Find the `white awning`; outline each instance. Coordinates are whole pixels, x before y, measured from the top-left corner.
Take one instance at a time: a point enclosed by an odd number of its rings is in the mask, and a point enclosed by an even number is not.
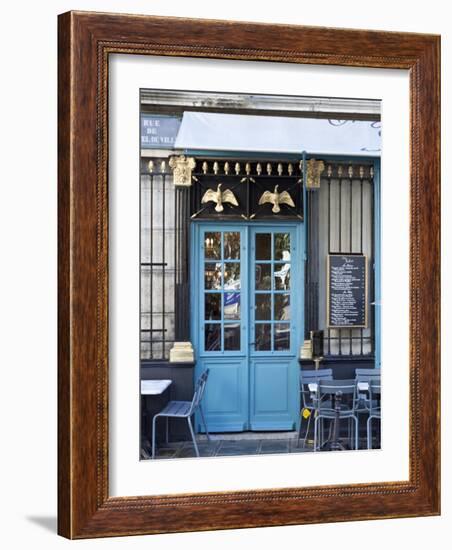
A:
[[[379,157],[381,149],[380,123],[365,121],[344,121],[321,119],[210,113],[185,112],[174,146],[176,149],[195,150],[230,151],[300,154],[304,151],[312,155],[370,156]]]

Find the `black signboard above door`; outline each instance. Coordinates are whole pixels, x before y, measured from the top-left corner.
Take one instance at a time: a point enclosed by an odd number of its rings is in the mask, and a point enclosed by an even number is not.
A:
[[[196,167],[192,174],[191,199],[191,219],[244,219],[248,220],[259,219],[288,219],[303,220],[303,184],[302,161],[265,160],[227,159],[196,158]]]
[[[329,254],[327,258],[327,322],[328,328],[366,328],[368,321],[368,290],[367,257],[361,254]]]

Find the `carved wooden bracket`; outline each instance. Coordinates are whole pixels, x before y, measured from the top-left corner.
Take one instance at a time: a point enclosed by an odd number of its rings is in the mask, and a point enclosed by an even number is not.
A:
[[[311,159],[306,162],[307,167],[306,188],[309,189],[316,189],[320,188],[320,181],[321,175],[325,168],[325,165],[323,161],[316,161],[315,159]]]
[[[192,184],[192,171],[195,167],[196,163],[193,157],[187,157],[184,155],[179,156],[172,156],[169,161],[169,165],[173,172],[173,181],[175,186],[186,187],[190,187]]]

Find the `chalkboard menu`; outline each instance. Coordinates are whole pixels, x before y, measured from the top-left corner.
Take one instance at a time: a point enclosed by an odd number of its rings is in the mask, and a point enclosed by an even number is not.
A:
[[[327,260],[327,323],[329,328],[363,328],[367,327],[367,257],[360,254],[329,254]]]

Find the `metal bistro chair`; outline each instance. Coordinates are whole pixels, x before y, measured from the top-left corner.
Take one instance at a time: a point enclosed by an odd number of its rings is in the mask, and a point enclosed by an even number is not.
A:
[[[381,382],[378,380],[371,380],[369,383],[369,416],[367,422],[367,448],[372,450],[372,420],[374,419],[381,420]]]
[[[158,417],[166,417],[166,441],[168,444],[168,418],[186,418],[195,450],[196,456],[200,456],[192,423],[191,418],[199,408],[202,421],[204,425],[207,438],[210,442],[210,438],[201,404],[209,372],[209,369],[206,369],[197,380],[192,401],[171,401],[166,405],[162,411],[154,415],[152,423],[152,458],[155,459],[156,427],[156,421]]]
[[[310,413],[308,417],[305,435],[303,439],[303,448],[305,448],[311,423],[311,419],[316,409],[315,395],[309,389],[309,384],[318,384],[319,380],[333,380],[333,373],[332,369],[321,369],[319,370],[300,370],[300,387],[302,406],[302,411],[306,410]],[[304,417],[300,421],[300,425],[297,443],[298,447],[301,439],[302,421]]]
[[[368,390],[364,390],[359,386],[365,385],[369,385],[371,381],[381,382],[381,370],[374,368],[367,369],[365,368],[357,368],[355,372],[355,379],[357,383],[357,401],[356,412],[359,420],[361,416],[365,414],[367,416],[372,405],[370,402],[369,392]],[[377,403],[373,403],[374,407]]]
[[[356,383],[354,379],[352,380],[319,380],[317,407],[315,412],[314,427],[314,451],[319,450],[318,441],[318,425],[324,418],[334,422],[346,419],[349,421],[349,434],[350,440],[352,439],[350,422],[353,421],[355,425],[354,436],[354,448],[358,450],[358,419],[356,415],[356,406],[357,398]],[[333,424],[334,428],[335,438],[337,438],[339,425]],[[340,397],[340,403],[336,404],[334,401]],[[333,442],[335,446],[340,446],[337,440]]]
[[[355,379],[357,384],[362,383],[368,383],[372,380],[376,381],[380,381],[381,377],[381,372],[379,368],[372,368],[368,369],[364,368],[357,368],[355,371]],[[366,393],[360,392],[358,387],[358,395],[357,412],[368,412],[369,408],[368,403],[368,394]]]

